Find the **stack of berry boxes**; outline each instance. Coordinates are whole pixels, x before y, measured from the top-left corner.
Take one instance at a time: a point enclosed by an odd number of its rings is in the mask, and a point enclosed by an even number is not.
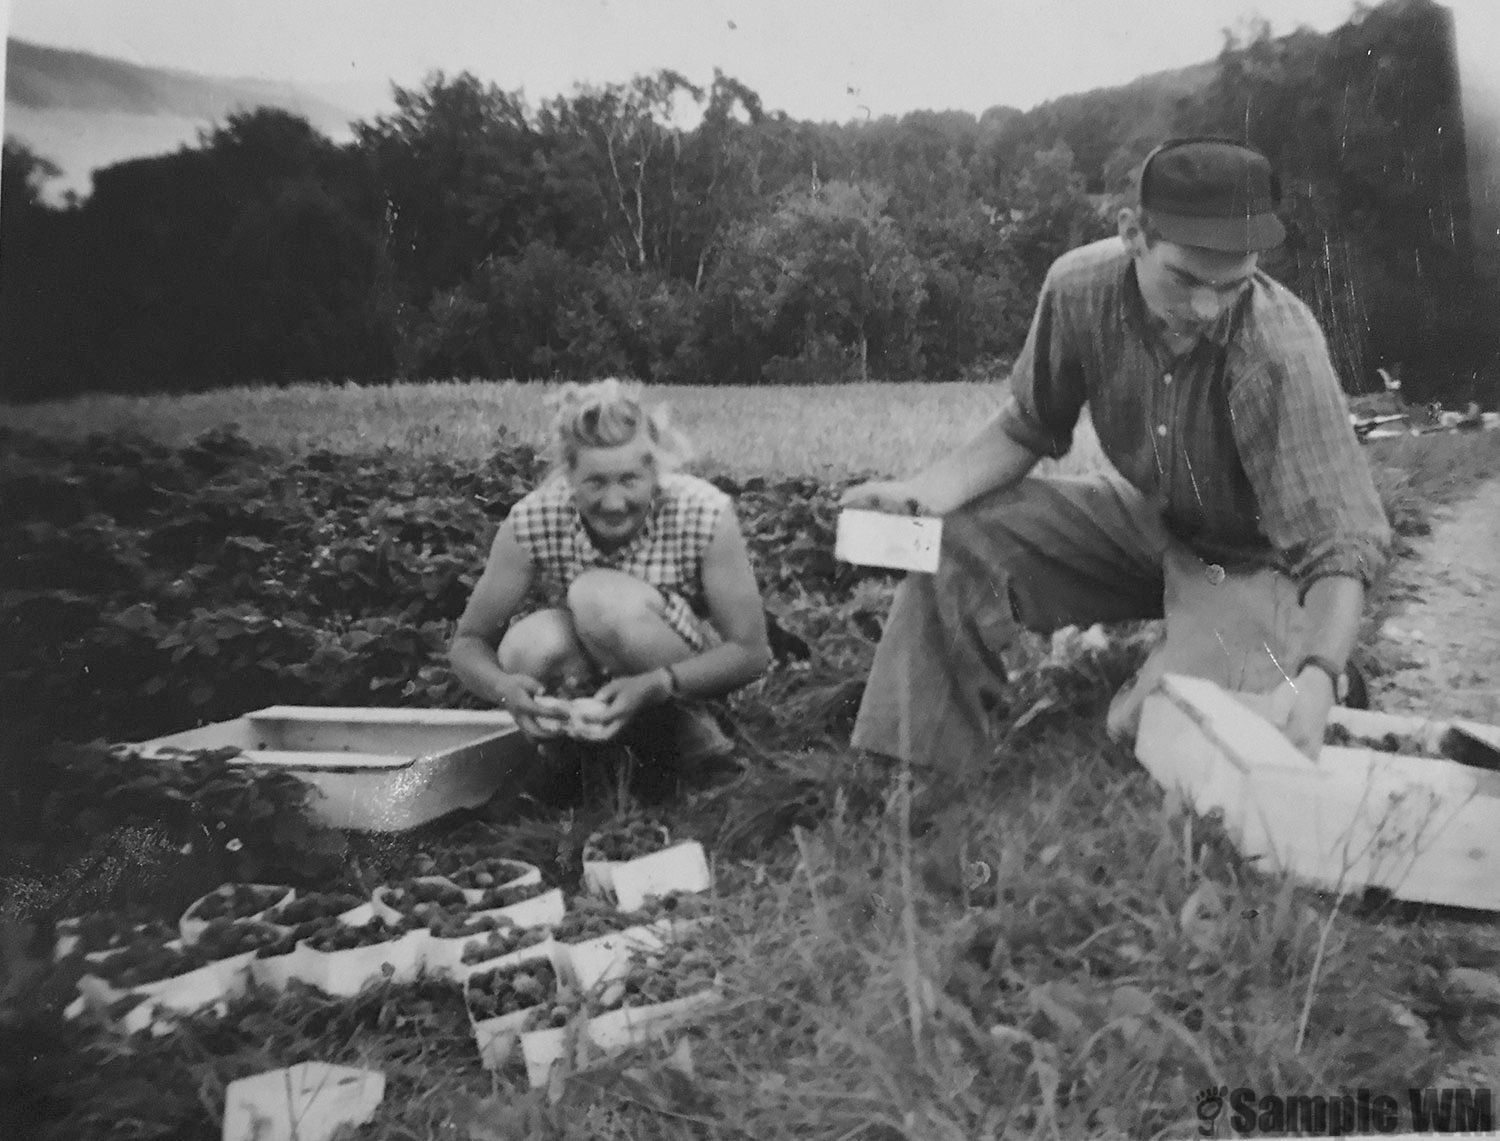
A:
[[[544,885],[537,867],[474,846],[417,858],[406,877],[381,886],[368,898],[350,893],[300,893],[280,884],[227,884],[196,901],[183,915],[176,930],[101,914],[60,922],[55,955],[77,957],[83,967],[75,1013],[91,1008],[120,1030],[169,1032],[172,1015],[226,1007],[252,985],[277,992],[298,981],[335,996],[349,996],[375,981],[407,982],[421,974],[446,976],[463,988],[481,1058],[490,1069],[507,1065],[521,1045],[532,1082],[541,1083],[572,1041],[615,1052],[687,1020],[718,1002],[720,994],[706,927],[711,876],[702,847],[694,841],[672,844],[664,826],[636,816],[589,836],[584,852],[584,893],[566,905],[561,890]]]

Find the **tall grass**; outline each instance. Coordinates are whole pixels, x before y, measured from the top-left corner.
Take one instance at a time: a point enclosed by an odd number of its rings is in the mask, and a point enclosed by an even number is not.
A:
[[[77,437],[96,432],[132,431],[178,446],[212,429],[233,425],[248,439],[299,454],[320,448],[347,453],[391,448],[404,454],[474,460],[491,454],[502,436],[538,446],[546,442],[550,416],[548,399],[557,386],[539,383],[457,382],[233,388],[191,395],[86,396],[60,402],[0,407],[0,423],[53,436]],[[678,387],[648,389],[650,400],[670,406],[675,422],[693,442],[702,468],[749,474],[808,475],[831,478],[865,471],[892,474],[917,470],[968,437],[997,411],[1006,394],[1003,384],[920,384],[869,383],[830,386]],[[1085,426],[1069,465],[1097,463],[1097,442]]]

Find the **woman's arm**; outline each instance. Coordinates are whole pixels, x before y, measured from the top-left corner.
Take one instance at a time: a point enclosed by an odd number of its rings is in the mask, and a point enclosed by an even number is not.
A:
[[[671,667],[683,696],[690,698],[722,696],[759,677],[769,667],[771,660],[763,603],[737,516],[731,505],[721,514],[705,555],[702,574],[705,596],[713,623],[725,641]]]
[[[535,690],[531,687],[519,686],[523,693],[517,695],[518,679],[499,668],[496,652],[505,628],[526,597],[534,577],[534,569],[529,557],[517,540],[511,523],[507,521],[499,527],[491,547],[485,568],[458,623],[449,651],[449,662],[455,674],[468,691],[481,698],[508,708]],[[525,707],[511,712],[529,714],[535,711]]]

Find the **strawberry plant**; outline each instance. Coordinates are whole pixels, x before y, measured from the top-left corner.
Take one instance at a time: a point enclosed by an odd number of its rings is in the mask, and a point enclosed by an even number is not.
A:
[[[552,1002],[560,991],[554,967],[544,959],[518,966],[482,972],[469,976],[465,985],[466,1001],[475,1020],[480,1021],[538,1007]]]

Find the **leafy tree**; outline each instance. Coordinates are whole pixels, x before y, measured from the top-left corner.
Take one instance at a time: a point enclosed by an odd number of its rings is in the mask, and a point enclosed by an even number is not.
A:
[[[357,144],[366,161],[376,194],[387,209],[390,255],[405,298],[420,307],[437,291],[459,285],[486,257],[512,255],[531,241],[552,238],[558,221],[547,207],[543,139],[533,127],[520,92],[508,93],[465,72],[451,79],[438,71],[418,90],[394,88],[395,112],[355,126]]]
[[[683,131],[670,123],[681,96],[700,104],[705,93],[674,71],[663,70],[651,76],[637,76],[631,83],[581,88],[572,98],[560,97],[543,106],[539,119],[540,130],[553,142],[561,162],[590,183],[591,199],[603,207],[606,246],[613,261],[626,270],[673,272],[692,259],[682,251]]]
[[[1275,269],[1317,310],[1348,386],[1368,386],[1374,364],[1406,361],[1412,395],[1430,399],[1461,388],[1474,373],[1476,345],[1489,344],[1497,298],[1479,285],[1472,262],[1462,116],[1452,38],[1452,15],[1430,0],[1394,0],[1377,8],[1358,7],[1352,21],[1324,37],[1306,30],[1275,40],[1263,23],[1247,37],[1227,36],[1216,76],[1199,101],[1183,107],[1179,123],[1184,130],[1214,131],[1245,139],[1269,155],[1282,172],[1290,219],[1288,242]]]
[[[733,352],[745,338],[756,342],[751,368],[757,373],[778,356],[782,362],[774,374],[786,380],[793,375],[786,366],[810,352],[818,367],[803,379],[829,381],[851,375],[867,380],[872,353],[887,376],[911,375],[918,363],[917,316],[924,293],[921,269],[890,218],[884,214],[885,194],[869,186],[834,182],[814,190],[790,195],[764,223],[744,228],[737,236],[736,250],[724,260],[709,291],[717,296],[710,308],[731,326],[711,337],[710,354],[716,348]],[[834,375],[816,373],[834,363]]]

